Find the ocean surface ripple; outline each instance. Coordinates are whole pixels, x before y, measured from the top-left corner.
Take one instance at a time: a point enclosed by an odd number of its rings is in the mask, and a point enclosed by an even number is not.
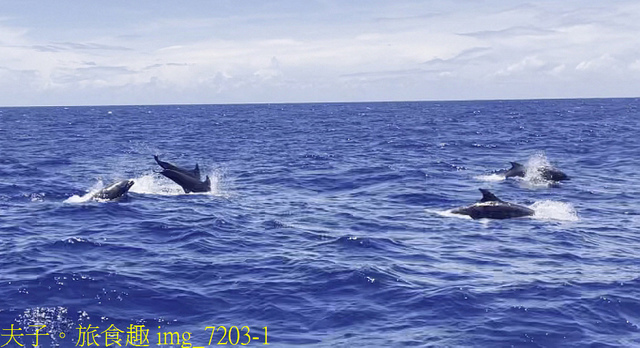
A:
[[[42,346],[75,347],[78,342],[78,327],[92,325],[102,332],[112,325],[126,332],[129,325],[144,325],[149,331],[149,347],[157,346],[157,332],[190,332],[192,346],[207,346],[212,326],[250,327],[255,345],[327,347],[640,347],[640,137],[639,99],[568,100],[227,105],[0,108],[0,329],[46,325]],[[488,188],[503,200],[529,206],[537,212],[532,218],[493,221],[469,219],[450,213],[451,209],[478,201],[479,188]],[[190,168],[197,162],[212,181],[211,194],[184,194],[179,187],[157,173],[153,156]],[[548,163],[566,172],[572,179],[558,184],[531,179],[506,179],[495,172],[508,167],[511,160],[534,166]],[[136,181],[127,198],[119,202],[88,201],[87,194],[122,178]],[[35,336],[20,336],[18,342],[31,346]],[[104,347],[105,333],[95,339]]]

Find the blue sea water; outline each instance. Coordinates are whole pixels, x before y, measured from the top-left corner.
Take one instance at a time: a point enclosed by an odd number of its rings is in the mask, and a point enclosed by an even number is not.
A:
[[[0,108],[0,330],[0,346],[19,347],[7,335],[12,324],[24,334],[36,332],[30,325],[43,325],[40,346],[76,347],[83,343],[78,327],[97,327],[95,342],[104,347],[110,325],[120,330],[123,347],[128,326],[147,329],[150,348],[158,346],[158,332],[191,333],[174,346],[208,346],[212,327],[234,327],[228,345],[239,342],[257,346],[294,347],[640,347],[640,101],[636,99],[230,105]],[[471,204],[480,198],[479,188],[487,188],[504,200],[529,206],[536,211],[535,217],[506,220],[473,220],[449,213],[454,208]],[[213,182],[211,194],[184,194],[180,187],[157,173],[153,156],[190,168],[197,162]],[[530,176],[506,180],[492,171],[509,167],[510,160],[525,163],[531,168],[549,163],[567,173],[572,179],[555,185]],[[116,203],[86,200],[88,193],[122,178],[136,181],[127,198]],[[37,336],[18,336],[16,341],[31,347]],[[210,345],[215,347],[225,331],[218,328]]]

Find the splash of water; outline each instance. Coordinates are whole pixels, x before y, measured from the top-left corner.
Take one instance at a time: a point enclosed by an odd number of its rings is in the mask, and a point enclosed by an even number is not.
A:
[[[142,176],[134,178],[134,185],[131,187],[130,192],[142,194],[169,195],[180,195],[185,193],[182,188],[170,180],[155,174],[147,174]]]
[[[504,174],[503,174],[493,173],[495,174],[480,175],[473,178],[480,181],[491,182],[495,182],[504,181],[506,178]]]
[[[530,206],[531,209],[535,211],[533,218],[543,220],[579,221],[579,218],[575,209],[572,204],[557,201],[546,200],[542,201],[539,201]]]
[[[546,167],[551,167],[551,165],[546,157],[544,153],[536,153],[528,159],[525,165],[526,170],[524,180],[531,182],[536,182],[547,181],[543,178],[542,178],[540,170]]]
[[[73,322],[69,317],[68,309],[65,307],[36,307],[26,309],[16,320],[21,327],[24,327],[29,336],[33,336],[37,327],[45,325],[46,329],[41,331],[46,332],[45,335],[53,340],[51,346],[59,346],[60,344],[58,337],[60,333],[64,333],[73,330]],[[41,348],[43,339],[41,339],[39,345]],[[32,346],[28,344],[25,346]]]
[[[104,184],[102,180],[103,179],[99,179],[94,186],[89,189],[89,192],[83,195],[74,195],[68,198],[63,202],[66,203],[72,203],[70,204],[84,203],[92,200],[93,199],[93,195],[103,188],[104,188]]]
[[[471,216],[460,214],[456,214],[452,212],[455,209],[443,210],[445,211],[433,209],[425,209],[426,212],[431,214],[435,214],[444,217],[452,217],[470,220],[472,220]]]

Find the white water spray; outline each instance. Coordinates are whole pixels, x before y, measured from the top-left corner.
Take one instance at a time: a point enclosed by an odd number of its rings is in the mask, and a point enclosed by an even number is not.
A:
[[[561,202],[557,201],[546,200],[542,201],[538,201],[529,207],[536,212],[533,216],[534,219],[545,220],[574,221],[578,221],[579,218],[575,209],[570,203]]]

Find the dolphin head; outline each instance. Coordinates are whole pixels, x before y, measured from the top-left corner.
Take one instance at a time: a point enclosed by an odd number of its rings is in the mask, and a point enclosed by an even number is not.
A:
[[[107,188],[107,190],[111,191],[116,194],[121,195],[129,191],[129,189],[133,186],[135,182],[132,180],[123,180]]]
[[[124,186],[127,191],[134,185],[134,182],[135,184],[134,180],[126,180],[126,184],[125,182]]]
[[[113,184],[95,193],[94,198],[111,200],[118,199],[128,192],[130,188],[134,185],[134,180],[124,180]]]

